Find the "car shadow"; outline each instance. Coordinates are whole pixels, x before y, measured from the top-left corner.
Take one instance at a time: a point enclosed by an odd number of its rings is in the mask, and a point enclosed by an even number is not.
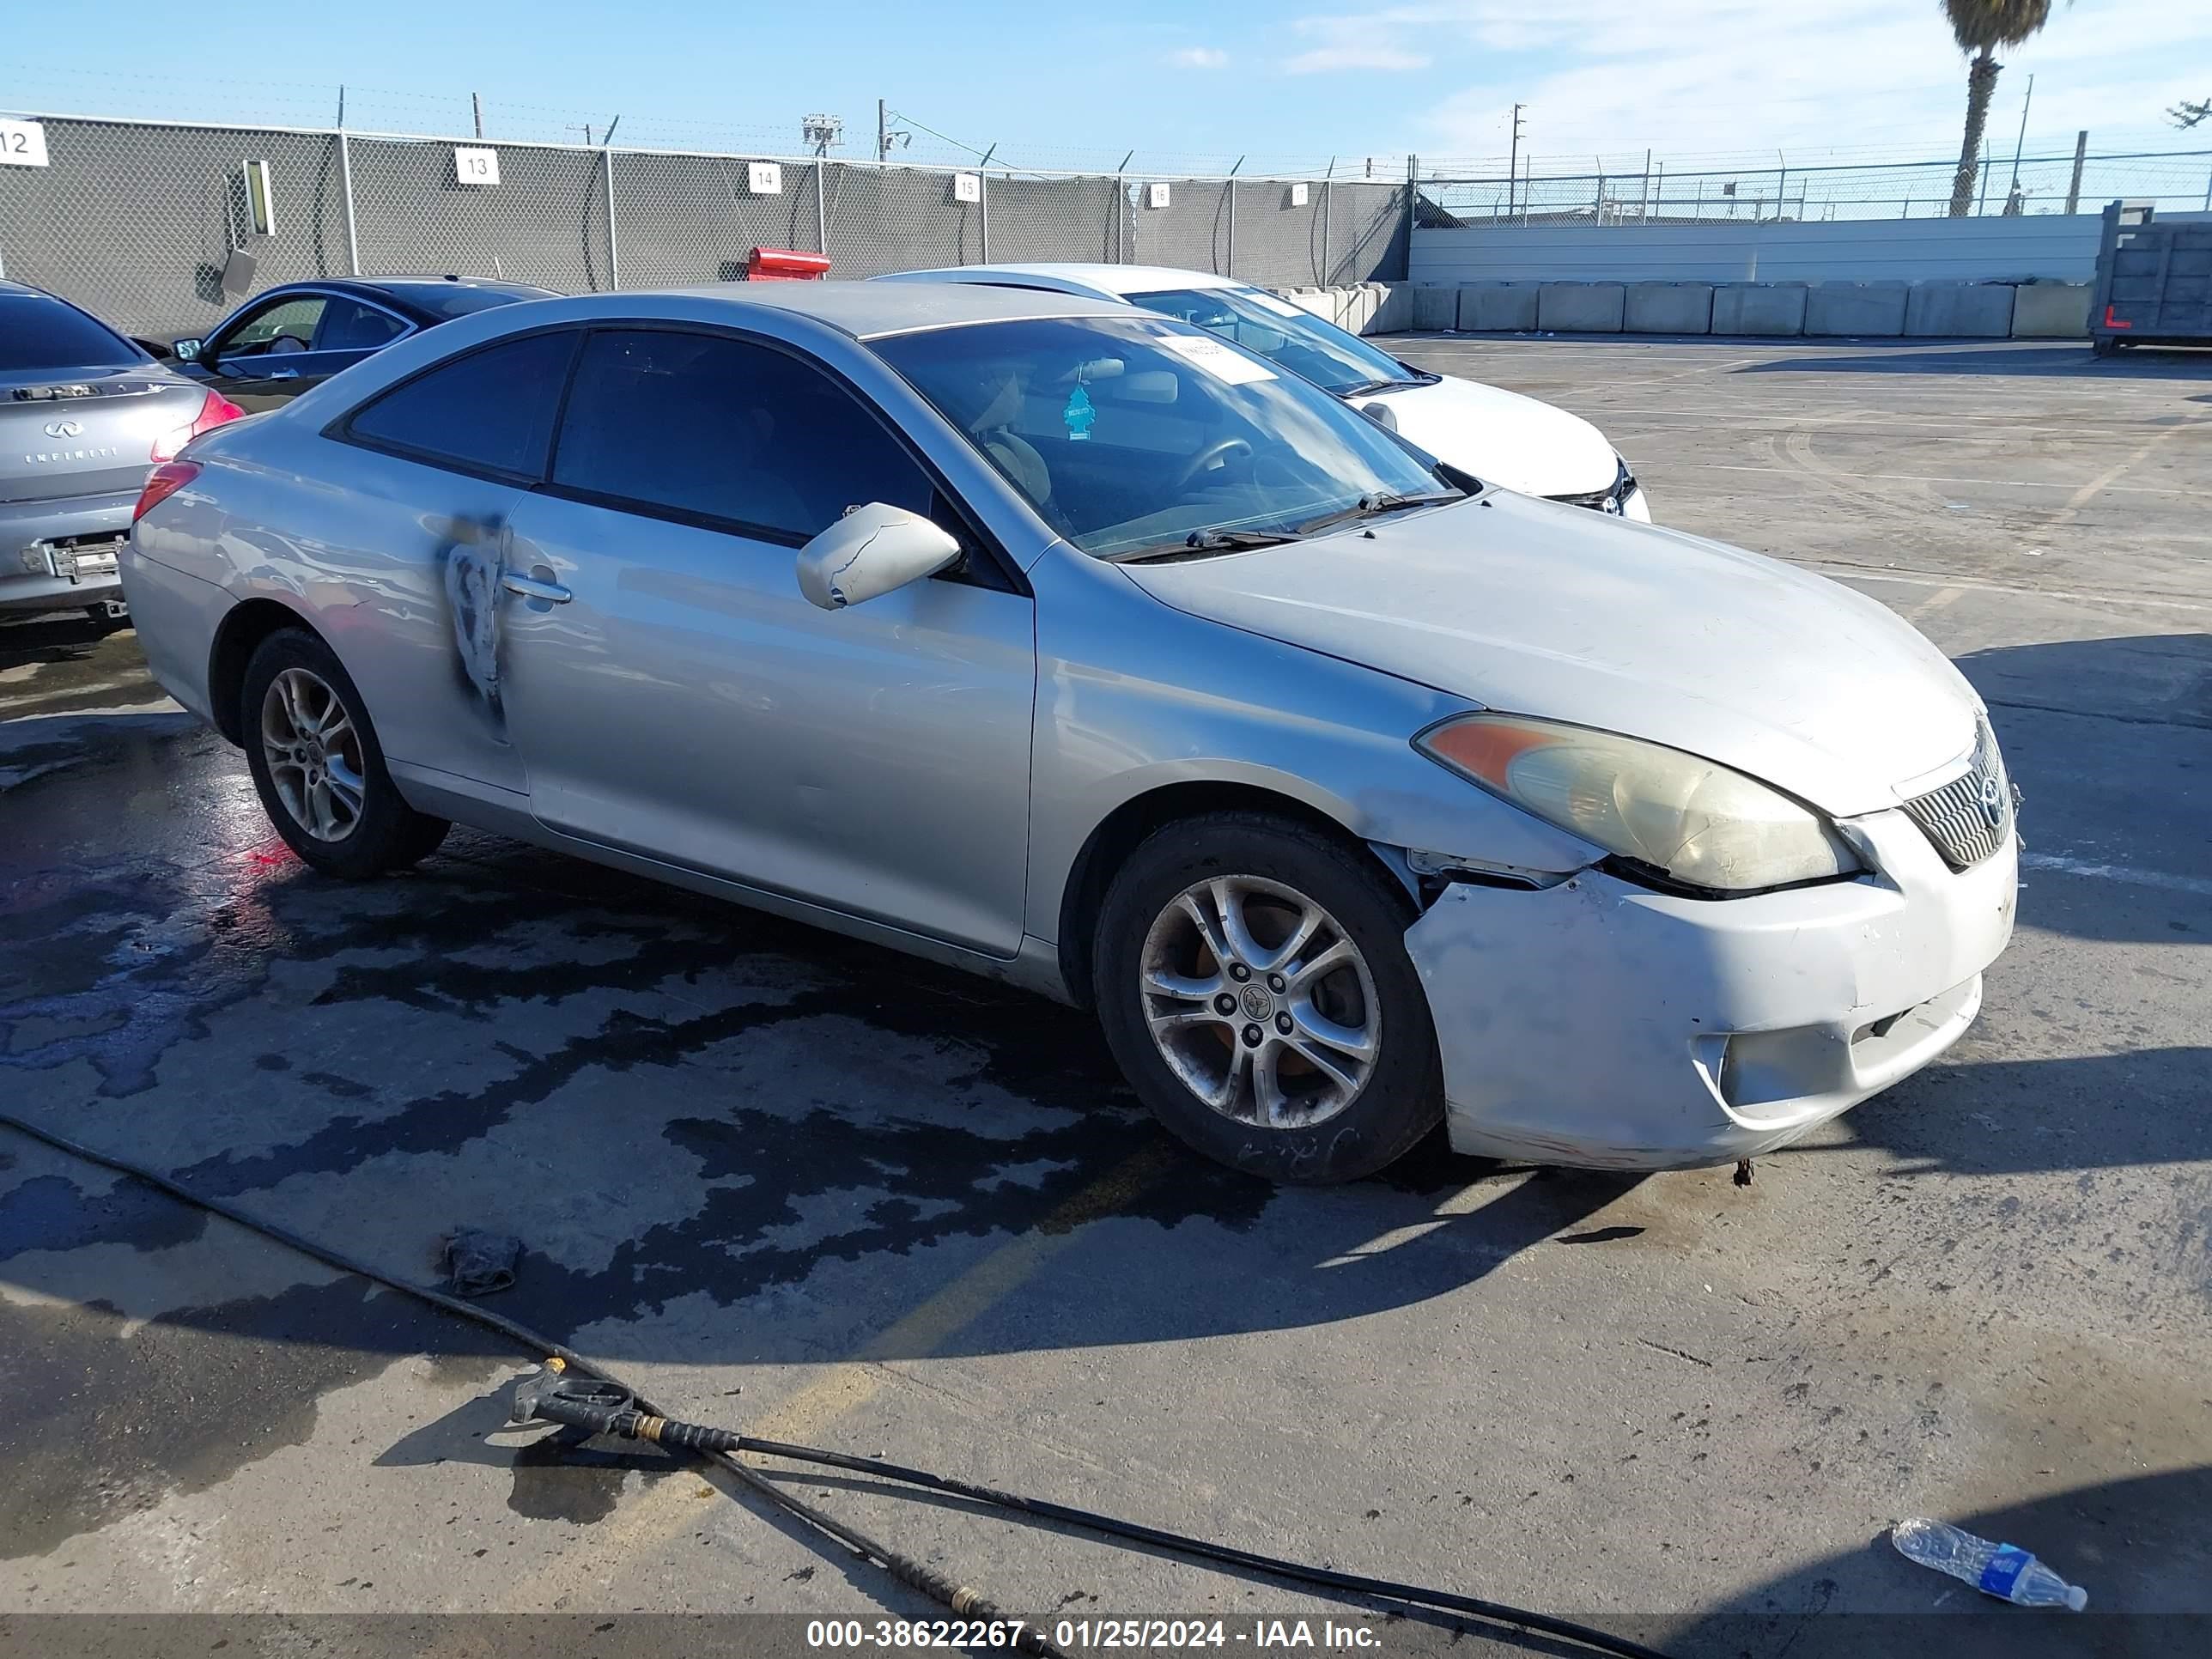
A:
[[[2024,794],[2019,820],[2023,844],[2021,925],[2079,939],[2183,944],[2212,942],[2212,634],[2192,632],[2064,641],[1970,651],[1956,665],[1985,700],[2011,775]]]
[[[1858,1106],[1845,1121],[1850,1139],[1802,1148],[1799,1155],[1820,1156],[1856,1146],[1876,1146],[1890,1155],[1900,1174],[1939,1172],[1978,1176],[2057,1172],[2077,1174],[2080,1199],[2094,1206],[2099,1170],[2212,1161],[2212,1115],[2204,1110],[2206,1079],[2212,1078],[2212,1046],[2136,1049],[2119,1054],[2024,1060],[1963,1058],[1926,1069]],[[2177,1255],[2177,1271],[2197,1273],[2212,1297],[2212,1258],[2190,1267]]]
[[[1971,375],[2010,378],[2069,378],[2094,380],[2197,380],[2212,374],[2212,352],[2183,348],[2131,347],[2113,357],[2095,357],[2087,341],[2020,342],[1933,342],[1906,338],[1882,341],[1847,338],[1827,340],[1808,337],[1782,342],[1761,341],[1760,344],[1851,346],[1855,352],[1776,356],[1734,368],[1733,374],[1755,375],[1812,373]]]
[[[497,1308],[563,1340],[585,1329],[638,1327],[630,1352],[672,1341],[705,1360],[811,1361],[878,1334],[879,1357],[1155,1341],[1328,1324],[1445,1295],[1559,1235],[1606,1244],[1599,1216],[1637,1177],[1516,1170],[1450,1153],[1439,1133],[1381,1178],[1336,1189],[1279,1188],[1188,1153],[1136,1105],[1087,1014],[911,958],[487,836],[461,833],[408,877],[349,885],[306,871],[259,819],[235,751],[198,727],[145,718],[52,722],[51,769],[9,792],[18,839],[0,851],[0,1091],[32,1121],[150,1164],[185,1187],[343,1247],[407,1280],[434,1279],[438,1237],[464,1222],[520,1238],[520,1280]],[[72,1250],[131,1241],[149,1222],[137,1204],[101,1222],[105,1176],[0,1194],[0,1255],[35,1273],[58,1236]],[[957,1329],[896,1334],[911,1306],[1012,1248],[1060,1293],[1016,1298]]]
[[[2074,1659],[2074,1656],[2172,1656],[2212,1651],[2212,1558],[2202,1518],[2212,1510],[2212,1468],[2197,1467],[2067,1487],[2047,1496],[1942,1518],[1987,1540],[2014,1543],[2089,1593],[2085,1614],[2009,1607],[1898,1554],[1886,1530],[1820,1560],[1785,1572],[1688,1625],[1674,1626],[1662,1645],[1685,1659],[1737,1659],[1737,1655],[1789,1655],[1790,1659],[1917,1659],[1939,1652],[1949,1659]]]

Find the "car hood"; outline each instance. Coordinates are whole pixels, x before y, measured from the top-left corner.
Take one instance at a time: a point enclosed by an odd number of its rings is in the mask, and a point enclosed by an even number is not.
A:
[[[1579,495],[1609,489],[1617,478],[1615,450],[1595,426],[1568,411],[1530,398],[1449,375],[1432,384],[1352,399],[1357,408],[1380,402],[1389,409],[1403,437],[1439,459],[1508,489],[1542,496]]]
[[[1382,519],[1304,541],[1201,559],[1120,567],[1149,594],[1183,611],[1395,675],[1498,709],[1624,732],[1723,763],[1842,817],[1896,805],[1902,785],[1942,768],[1972,750],[1979,699],[1933,644],[1875,600],[1777,561],[1696,537],[1495,490],[1474,501]]]

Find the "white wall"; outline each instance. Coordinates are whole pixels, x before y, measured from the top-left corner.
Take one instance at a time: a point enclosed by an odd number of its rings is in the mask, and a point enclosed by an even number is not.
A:
[[[1877,281],[2003,280],[2037,277],[2087,282],[2094,275],[2102,221],[2097,214],[1730,225],[1578,227],[1496,225],[1458,229],[1415,229],[1409,278],[1415,283],[1452,283],[1486,280]]]

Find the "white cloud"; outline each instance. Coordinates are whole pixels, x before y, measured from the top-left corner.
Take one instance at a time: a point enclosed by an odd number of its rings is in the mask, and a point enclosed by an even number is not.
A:
[[[1203,46],[1192,46],[1176,50],[1169,54],[1169,62],[1176,67],[1205,70],[1218,69],[1226,65],[1229,60],[1227,52],[1220,49]]]
[[[1832,150],[1936,157],[1956,152],[1966,96],[1966,65],[1936,0],[1804,0],[1787,8],[1757,0],[1584,0],[1548,10],[1521,0],[1407,0],[1362,11],[1310,15],[1293,25],[1314,46],[1285,68],[1429,68],[1421,103],[1407,110],[1406,145],[1430,156],[1496,158],[1502,175],[1515,101],[1527,105],[1523,155],[1534,151],[1536,173],[1589,171],[1599,155],[1640,158],[1645,147],[1682,160],[1700,153],[1749,158],[1778,150],[1795,166]],[[2198,0],[2075,0],[2035,39],[2006,52],[1990,125],[1992,143],[2016,134],[2028,74],[2037,76],[2027,147],[2070,150],[2075,129],[2089,128],[2093,151],[2113,140],[2164,148],[2187,143],[2169,129],[2158,137],[2162,111],[2185,92],[2194,66],[2212,59],[2212,9]],[[2155,39],[2160,50],[2146,56],[2138,43]]]
[[[1316,42],[1312,46],[1285,59],[1280,66],[1285,74],[1300,75],[1361,70],[1404,73],[1425,68],[1431,60],[1426,51],[1418,51],[1401,20],[1419,20],[1424,14],[1399,10],[1350,16],[1317,16],[1297,20],[1291,26],[1297,33]]]
[[[1286,73],[1298,75],[1357,70],[1407,71],[1425,68],[1431,61],[1428,56],[1381,43],[1343,45],[1316,48],[1286,59],[1281,67]]]

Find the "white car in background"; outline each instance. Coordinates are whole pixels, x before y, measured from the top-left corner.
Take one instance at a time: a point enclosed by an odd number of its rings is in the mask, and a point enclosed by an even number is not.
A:
[[[1133,305],[1220,334],[1342,398],[1437,459],[1488,482],[1528,494],[1650,523],[1649,502],[1625,460],[1592,423],[1551,404],[1480,383],[1424,371],[1392,357],[1370,343],[1272,293],[1223,276],[1171,268],[1105,264],[1036,263],[965,266],[896,273],[878,281],[952,282],[1038,289]]]

